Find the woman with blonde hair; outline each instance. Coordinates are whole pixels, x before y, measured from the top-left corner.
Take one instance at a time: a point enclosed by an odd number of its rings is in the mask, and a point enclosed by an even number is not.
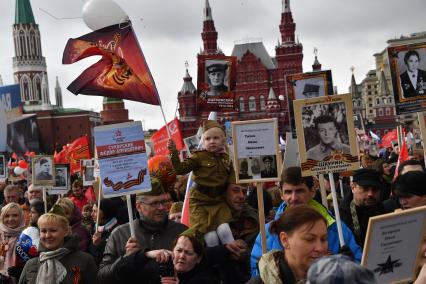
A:
[[[13,202],[7,204],[1,209],[0,220],[0,283],[16,283],[15,279],[9,275],[8,269],[16,265],[16,256],[15,252],[16,244],[18,238],[25,226],[23,212],[19,204]]]
[[[87,284],[96,283],[96,265],[92,256],[79,250],[77,237],[70,235],[71,230],[68,219],[65,216],[64,210],[59,205],[54,205],[50,212],[42,215],[38,221],[38,225],[40,232],[39,257],[31,259],[26,263],[18,283],[40,284],[44,283],[49,284],[59,283],[64,284]]]

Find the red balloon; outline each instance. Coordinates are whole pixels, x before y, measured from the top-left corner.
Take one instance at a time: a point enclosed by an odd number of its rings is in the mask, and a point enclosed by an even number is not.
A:
[[[20,160],[18,163],[18,165],[20,168],[27,169],[28,167],[28,163],[24,160]]]
[[[148,169],[151,175],[156,177],[161,181],[164,188],[166,190],[175,182],[176,178],[176,172],[175,172],[170,159],[168,156],[162,155],[156,155],[148,160]]]
[[[12,162],[11,165],[12,167],[16,167],[17,165],[17,163],[16,162]]]

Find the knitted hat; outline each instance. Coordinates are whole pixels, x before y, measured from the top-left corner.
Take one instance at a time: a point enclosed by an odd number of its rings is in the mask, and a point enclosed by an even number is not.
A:
[[[162,184],[158,178],[151,176],[151,191],[140,193],[137,195],[150,196],[158,196],[166,193],[162,185]]]
[[[397,196],[401,197],[414,195],[418,196],[422,196],[426,195],[426,190],[425,186],[426,182],[426,173],[419,171],[411,171],[398,176],[394,183],[393,191]]]
[[[182,212],[183,206],[183,202],[179,201],[180,202],[174,202],[171,206],[169,213],[169,214],[180,213]]]
[[[217,121],[213,120],[207,120],[203,122],[203,126],[202,129],[204,134],[207,130],[208,130],[212,128],[216,127],[220,129],[225,133],[225,130],[223,128]]]
[[[320,258],[312,264],[308,271],[307,278],[308,279],[306,283],[311,284],[323,284],[346,283],[369,284],[373,284],[377,283],[373,272],[361,266],[345,255],[337,254],[338,255],[326,256]]]

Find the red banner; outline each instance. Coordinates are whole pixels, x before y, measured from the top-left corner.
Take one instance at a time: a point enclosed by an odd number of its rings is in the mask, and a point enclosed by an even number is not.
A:
[[[398,157],[398,161],[397,162],[393,179],[394,180],[397,178],[398,174],[398,169],[400,164],[407,160],[408,160],[409,156],[407,148],[406,142],[404,141],[401,148],[400,147],[400,152]]]
[[[128,26],[124,28],[117,25],[110,26],[85,35],[76,39],[69,39],[65,48],[62,61],[63,64],[70,64],[94,55],[100,55],[103,57],[99,61],[87,69],[75,80],[69,85],[67,89],[75,94],[95,95],[126,99],[154,105],[160,105],[158,93],[153,79],[143,54],[130,23]]]
[[[167,143],[169,139],[167,131],[166,126],[163,126],[162,128],[152,135],[151,139],[153,144],[155,155],[167,155],[169,152],[167,148]],[[184,144],[182,138],[179,122],[180,121],[176,118],[167,124],[170,132],[171,137],[175,143],[176,147],[179,151],[184,149]]]
[[[55,153],[54,158],[55,163],[70,164],[70,170],[71,174],[73,174],[80,171],[80,159],[90,159],[91,157],[89,146],[89,140],[87,136],[82,136],[82,137],[75,139],[71,144],[67,146],[63,146],[63,150],[59,153]]]
[[[395,129],[386,134],[382,137],[380,147],[383,148],[392,147],[392,141],[398,141],[398,139],[397,130]]]

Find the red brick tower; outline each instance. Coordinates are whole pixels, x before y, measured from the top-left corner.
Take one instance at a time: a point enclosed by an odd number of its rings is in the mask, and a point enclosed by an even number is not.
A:
[[[105,97],[103,100],[103,109],[100,113],[101,118],[104,125],[124,122],[128,122],[129,121],[128,110],[125,108],[124,101],[121,99]]]
[[[203,46],[204,48],[201,54],[205,55],[206,54],[222,54],[222,53],[217,47],[217,42],[218,34],[216,30],[214,25],[214,21],[212,15],[212,11],[208,0],[205,1],[204,13],[203,30],[201,34],[203,42]]]

